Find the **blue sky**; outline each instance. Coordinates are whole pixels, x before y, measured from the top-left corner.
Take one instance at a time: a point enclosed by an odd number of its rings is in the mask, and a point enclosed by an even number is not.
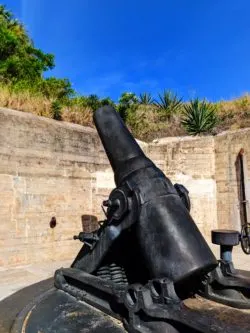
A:
[[[55,54],[57,67],[47,75],[69,78],[77,92],[84,94],[94,93],[102,97],[107,95],[117,100],[121,92],[132,91],[136,93],[149,92],[155,95],[165,89],[172,89],[185,99],[197,97],[215,100],[234,98],[250,90],[250,0],[99,0],[4,0],[3,2],[17,17],[23,21],[36,46],[47,52]]]

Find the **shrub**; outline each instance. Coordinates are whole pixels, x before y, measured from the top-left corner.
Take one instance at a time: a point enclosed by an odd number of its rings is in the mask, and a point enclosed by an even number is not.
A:
[[[93,94],[86,97],[84,96],[78,96],[70,99],[70,105],[74,106],[75,105],[76,105],[89,108],[92,109],[93,112],[102,106],[108,105],[115,106],[114,102],[108,97],[106,98],[100,99],[97,95]]]
[[[182,118],[181,123],[188,133],[192,135],[196,135],[202,133],[206,133],[212,130],[216,125],[218,121],[218,118],[216,114],[216,107],[210,103],[208,103],[205,101],[199,101],[199,99],[194,99],[188,104],[184,105],[183,117]]]
[[[52,118],[56,120],[62,120],[62,106],[58,100],[56,100],[51,103],[51,108]]]
[[[87,106],[91,108],[93,111],[97,110],[100,106],[100,100],[98,96],[94,94],[89,95],[86,99],[86,102]]]
[[[119,100],[119,104],[117,108],[118,111],[123,120],[126,122],[128,117],[128,113],[134,113],[136,110],[138,106],[138,100],[135,94],[134,93],[126,92],[121,95]]]
[[[54,77],[50,77],[48,78],[39,80],[37,84],[37,85],[36,89],[40,92],[47,98],[51,98],[60,100],[64,100],[71,97],[74,93],[74,91],[72,88],[70,81],[67,79],[59,79]]]
[[[145,140],[150,132],[155,131],[157,131],[158,127],[157,121],[158,115],[152,107],[152,106],[143,105],[139,105],[136,109],[128,109],[127,115],[127,119],[126,119],[128,127],[130,128],[132,132],[137,138]]]
[[[92,115],[93,113],[91,108],[78,106],[74,105],[76,106],[71,106],[73,107],[63,109],[62,118],[65,121],[74,123],[85,126],[89,126],[93,127],[93,122]]]
[[[103,106],[109,105],[115,107],[115,103],[108,97],[106,98],[104,98],[100,100],[100,105]]]
[[[246,94],[239,98],[234,101],[235,105],[238,110],[244,111],[248,111],[250,108],[250,104],[249,95]]]

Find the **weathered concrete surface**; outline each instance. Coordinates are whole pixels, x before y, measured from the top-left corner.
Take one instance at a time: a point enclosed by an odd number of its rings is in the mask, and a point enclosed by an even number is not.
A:
[[[243,159],[244,163],[245,185],[248,200],[247,204],[249,223],[250,221],[249,201],[250,199],[250,129],[244,129],[237,131],[232,131],[223,133],[215,137],[215,176],[217,187],[217,202],[218,222],[221,228],[232,228],[240,230],[241,226],[239,196],[239,181],[237,181],[236,160],[241,149],[244,149]]]
[[[74,258],[82,245],[77,241],[73,241],[72,236],[83,229],[89,231],[97,227],[97,219],[104,218],[101,208],[101,203],[115,186],[111,169],[97,134],[95,130],[70,123],[60,122],[26,113],[0,108],[0,191],[1,195],[0,206],[0,267],[12,267],[54,260],[65,260]],[[238,197],[235,164],[235,160],[240,149],[245,149],[246,173],[246,187],[249,194],[250,183],[248,170],[250,166],[250,128],[240,131],[223,133],[217,136],[198,137],[166,138],[150,144],[140,143],[144,151],[165,173],[172,181],[182,183],[189,189],[192,205],[191,214],[203,234],[209,239],[211,229],[219,227],[235,228],[240,229]],[[50,229],[50,220],[54,215],[58,223],[54,229]]]
[[[1,195],[0,206],[0,266],[7,266],[33,263],[48,260],[62,260],[74,257],[81,246],[80,243],[72,240],[73,235],[82,230],[82,215],[89,215],[93,214],[95,203],[93,196],[95,185],[95,171],[105,171],[109,165],[96,132],[92,129],[72,124],[56,122],[50,119],[35,116],[25,113],[0,109],[0,191]],[[49,224],[54,215],[58,221],[55,228],[51,229]]]

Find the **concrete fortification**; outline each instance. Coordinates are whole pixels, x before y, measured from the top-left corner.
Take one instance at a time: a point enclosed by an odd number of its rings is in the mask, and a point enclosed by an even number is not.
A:
[[[73,236],[83,229],[87,232],[98,227],[97,219],[105,219],[100,205],[114,187],[113,174],[101,143],[95,130],[70,123],[60,122],[26,113],[0,108],[0,214],[1,218],[0,231],[0,267],[23,265],[42,261],[73,259],[82,245],[78,242],[73,240]],[[150,144],[139,142],[145,152],[164,172],[174,182],[182,183],[189,189],[192,207],[191,214],[203,234],[209,239],[211,228],[233,228],[239,230],[241,225],[239,198],[239,185],[237,179],[237,157],[240,151],[244,150],[243,158],[246,193],[248,197],[250,181],[247,171],[250,167],[250,128],[238,131],[226,132],[216,136],[169,138],[160,139]]]

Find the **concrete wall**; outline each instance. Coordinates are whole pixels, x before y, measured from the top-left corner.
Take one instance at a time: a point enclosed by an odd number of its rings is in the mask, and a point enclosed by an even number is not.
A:
[[[244,165],[245,183],[247,198],[249,201],[250,197],[250,129],[244,129],[237,131],[232,131],[223,133],[215,137],[215,177],[217,185],[217,199],[218,223],[220,228],[231,228],[241,230],[240,210],[238,189],[239,183],[236,176],[236,159],[241,149],[245,150],[244,151],[243,159]],[[247,207],[249,212],[249,204],[248,202]]]
[[[0,266],[21,265],[48,260],[59,260],[74,258],[81,246],[80,242],[72,240],[72,236],[83,229],[89,231],[97,226],[97,219],[104,218],[100,205],[114,187],[113,175],[101,144],[95,130],[72,124],[59,122],[25,113],[0,108],[0,219]],[[238,151],[244,147],[246,163],[250,164],[249,140],[250,130],[243,130],[238,132],[232,132],[213,137],[189,138],[191,137],[161,139],[148,145],[144,143],[140,144],[149,157],[159,166],[172,181],[184,184],[189,190],[192,203],[191,214],[204,235],[209,238],[211,228],[222,227],[239,227],[239,212],[237,204],[237,188],[234,164]],[[50,220],[55,215],[57,222],[56,228],[50,228]],[[247,175],[248,187],[250,183]]]
[[[0,266],[27,264],[31,262],[40,262],[45,260],[73,258],[81,246],[78,241],[73,241],[72,236],[82,230],[82,221],[81,216],[85,214],[90,215],[96,212],[94,196],[97,184],[95,175],[110,168],[96,133],[93,129],[85,128],[72,124],[58,122],[45,118],[34,116],[30,114],[7,110],[0,110],[0,191],[1,195],[0,204]],[[57,220],[57,226],[51,230],[49,223],[54,215]],[[84,221],[87,228],[88,221]]]

